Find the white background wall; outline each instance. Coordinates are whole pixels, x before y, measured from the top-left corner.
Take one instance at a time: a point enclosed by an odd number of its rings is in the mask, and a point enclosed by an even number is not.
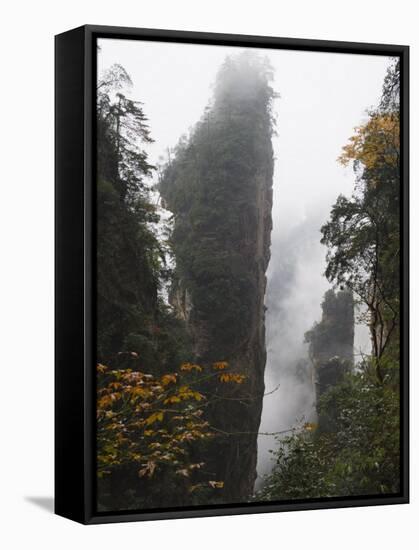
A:
[[[418,78],[416,48],[418,44],[416,2],[407,0],[354,0],[347,2],[332,0],[232,0],[193,1],[181,0],[116,1],[101,0],[62,2],[49,0],[15,1],[2,5],[0,85],[0,136],[1,140],[0,183],[1,294],[0,447],[0,541],[2,548],[90,549],[138,548],[167,549],[212,548],[263,549],[272,547],[321,549],[414,548],[418,539],[418,402],[416,362],[417,358],[418,298],[416,286],[412,287],[412,505],[260,515],[84,527],[53,515],[48,509],[53,490],[53,35],[85,23],[294,37],[411,44],[412,96],[411,114],[412,126],[412,281],[418,278],[418,221],[413,214],[418,203],[417,178],[417,114]]]

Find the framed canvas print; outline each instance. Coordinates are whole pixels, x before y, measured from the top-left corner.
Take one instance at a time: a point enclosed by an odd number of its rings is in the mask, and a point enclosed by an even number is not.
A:
[[[86,26],[56,36],[56,513],[83,523],[91,523],[402,503],[408,502],[408,47],[141,29]]]

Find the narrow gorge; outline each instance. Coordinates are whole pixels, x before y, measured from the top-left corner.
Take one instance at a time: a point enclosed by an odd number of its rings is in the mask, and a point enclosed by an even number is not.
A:
[[[177,509],[220,505],[286,501],[397,492],[399,487],[399,351],[398,98],[399,66],[386,60],[342,58],[327,54],[181,44],[139,43],[128,53],[118,40],[100,45],[97,91],[97,173],[96,190],[97,232],[96,431],[97,507],[100,512],[136,510]],[[370,88],[349,85],[372,75]],[[393,148],[383,162],[382,150],[390,142]],[[364,111],[369,104],[377,104],[376,110]],[[158,72],[153,60],[160,59]]]

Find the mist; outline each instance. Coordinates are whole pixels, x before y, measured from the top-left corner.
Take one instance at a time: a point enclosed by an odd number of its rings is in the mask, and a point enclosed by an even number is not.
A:
[[[277,121],[274,139],[275,165],[273,188],[273,227],[271,239],[271,257],[267,275],[268,283],[265,299],[267,360],[265,378],[266,393],[279,388],[264,399],[260,432],[288,430],[300,422],[311,420],[315,414],[313,381],[311,377],[298,374],[298,361],[307,359],[307,347],[304,343],[304,334],[321,316],[321,304],[324,292],[331,286],[324,276],[326,248],[320,244],[320,228],[327,221],[331,207],[340,193],[349,195],[353,189],[354,176],[351,169],[340,166],[336,160],[355,127],[366,120],[366,110],[378,102],[385,73],[390,61],[389,57],[264,49],[261,53],[269,59],[274,71],[274,88],[279,94],[273,108]],[[242,48],[105,39],[101,39],[98,57],[99,73],[114,63],[123,65],[133,80],[132,98],[141,101],[148,118],[154,143],[146,146],[151,164],[158,163],[200,118],[210,98],[216,73],[226,56],[240,52]],[[272,436],[260,435],[258,442],[258,478],[271,471],[270,451],[277,444]],[[357,326],[355,332],[355,351],[369,351],[368,333],[364,327]]]

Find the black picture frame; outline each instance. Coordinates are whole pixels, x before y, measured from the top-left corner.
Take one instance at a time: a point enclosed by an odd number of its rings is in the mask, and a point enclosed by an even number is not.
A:
[[[85,524],[211,516],[408,503],[409,497],[409,198],[409,46],[252,36],[87,25],[55,36],[55,43],[55,212],[55,285],[56,291],[55,314],[55,513]],[[112,38],[168,42],[361,54],[399,56],[401,63],[401,148],[402,158],[401,215],[402,247],[401,270],[401,492],[396,495],[335,498],[271,503],[247,503],[231,506],[210,506],[115,513],[98,513],[95,509],[94,435],[95,429],[95,329],[95,204],[94,195],[96,45],[97,38]]]

